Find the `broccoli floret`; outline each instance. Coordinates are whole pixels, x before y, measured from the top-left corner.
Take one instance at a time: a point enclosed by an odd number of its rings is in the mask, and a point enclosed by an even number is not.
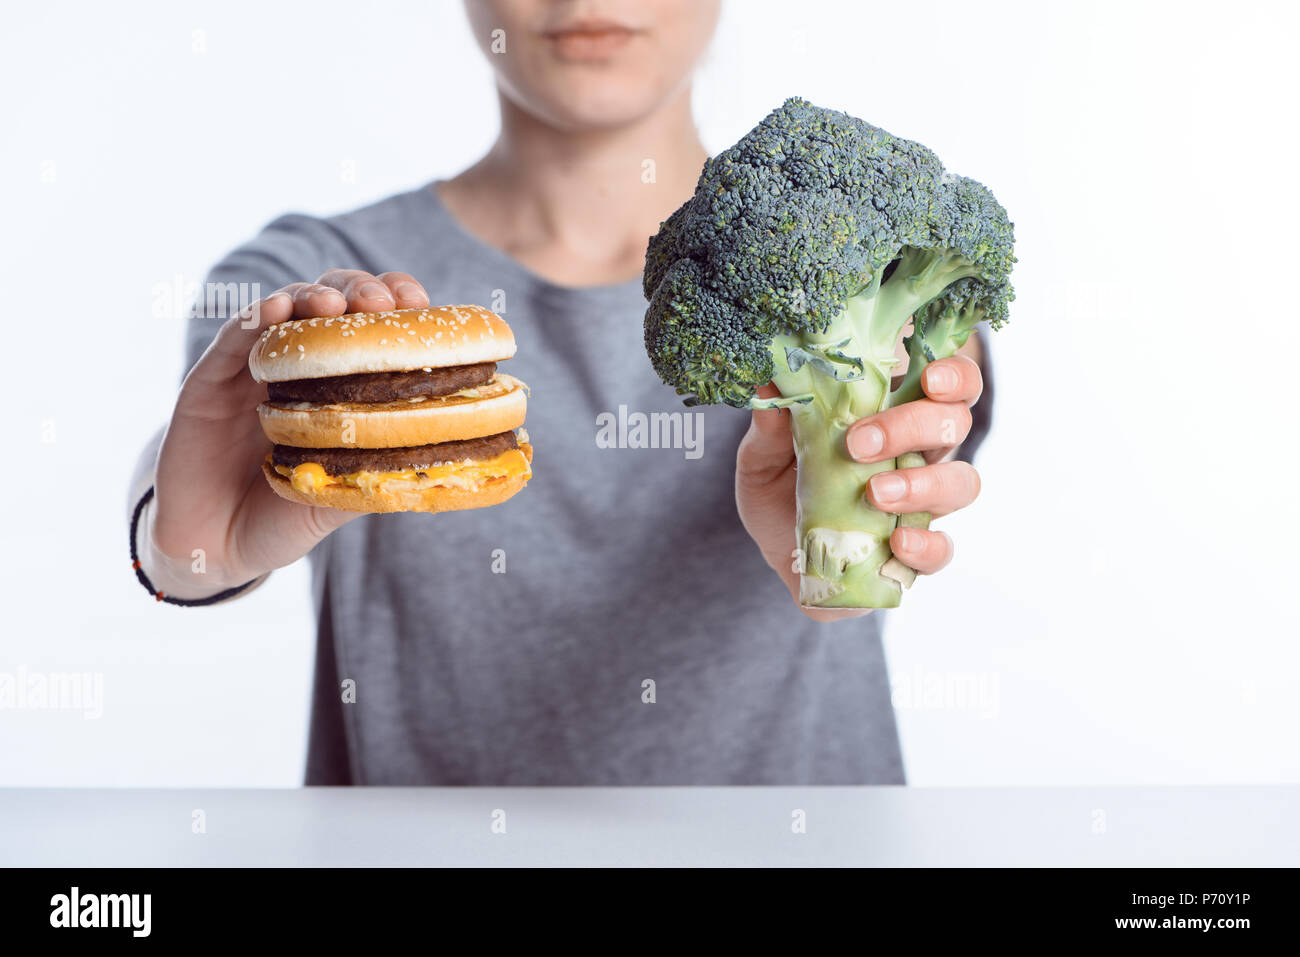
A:
[[[919,377],[926,362],[954,354],[981,320],[1000,327],[1012,294],[1013,229],[1005,211],[988,189],[974,180],[948,174],[933,151],[844,114],[792,97],[733,146],[706,162],[693,197],[669,217],[647,247],[645,345],[657,373],[691,404],[725,403],[740,408],[790,407],[799,467],[796,555],[803,562],[801,601],[820,607],[894,607],[913,575],[888,553],[888,536],[896,524],[923,525],[928,516],[892,516],[873,509],[862,495],[870,475],[899,465],[893,461],[867,466],[852,462],[844,451],[844,431],[855,420],[920,396]],[[910,320],[909,367],[898,390],[890,392],[896,345]],[[771,380],[781,397],[759,401],[754,391]]]

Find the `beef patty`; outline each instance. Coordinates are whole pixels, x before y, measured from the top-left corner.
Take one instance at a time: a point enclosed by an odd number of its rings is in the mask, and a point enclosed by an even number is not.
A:
[[[380,403],[420,397],[439,397],[489,382],[495,373],[496,362],[401,372],[364,373],[267,383],[270,402],[308,402],[325,404],[339,402]]]
[[[362,471],[389,472],[423,468],[441,464],[471,460],[486,460],[510,449],[519,448],[515,432],[509,431],[485,437],[412,447],[381,449],[347,448],[313,449],[275,445],[272,454],[273,465],[291,468],[309,462],[318,463],[329,475],[339,475]]]

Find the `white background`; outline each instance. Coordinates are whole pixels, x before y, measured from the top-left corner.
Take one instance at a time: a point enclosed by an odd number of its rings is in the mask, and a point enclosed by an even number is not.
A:
[[[996,335],[997,421],[980,463],[985,491],[975,507],[942,523],[959,545],[952,569],[920,584],[889,621],[887,639],[910,779],[914,784],[996,784],[1300,782],[1296,533],[1296,191],[1293,177],[1296,16],[1285,3],[845,3],[732,0],[698,85],[697,111],[709,148],[725,147],[789,94],[841,109],[933,147],[951,168],[991,184],[1018,224],[1014,321]],[[28,4],[6,16],[0,163],[9,428],[0,669],[102,673],[104,714],[0,710],[0,784],[291,785],[301,781],[313,634],[305,566],[285,570],[249,599],[203,612],[154,605],[132,580],[125,547],[126,484],[138,450],[165,416],[181,371],[182,322],[153,316],[159,284],[197,280],[219,256],[283,210],[333,213],[458,170],[488,147],[497,121],[490,78],[453,0],[394,3]]]

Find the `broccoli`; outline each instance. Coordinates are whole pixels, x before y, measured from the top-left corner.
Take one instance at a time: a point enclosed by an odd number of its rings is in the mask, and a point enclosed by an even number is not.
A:
[[[927,527],[929,514],[898,516],[874,510],[863,496],[868,478],[879,471],[924,464],[917,454],[872,465],[857,464],[845,453],[844,432],[853,421],[922,396],[919,377],[927,362],[954,354],[982,320],[998,328],[1005,320],[1012,295],[1013,226],[988,188],[973,180],[947,173],[934,152],[847,115],[792,97],[732,147],[705,162],[694,196],[668,218],[647,245],[645,345],[656,372],[692,405],[722,403],[741,408],[789,408],[798,466],[796,550],[803,605],[821,607],[895,607],[916,573],[891,556],[887,539],[898,524]],[[910,320],[907,372],[891,393],[897,344]],[[780,396],[759,400],[756,390],[771,381]]]

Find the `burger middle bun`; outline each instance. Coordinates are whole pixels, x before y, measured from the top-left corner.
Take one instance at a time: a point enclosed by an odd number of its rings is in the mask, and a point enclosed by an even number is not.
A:
[[[515,355],[516,343],[510,327],[496,314],[478,305],[450,305],[287,321],[267,328],[250,351],[249,368],[255,382],[278,382],[362,373],[397,372],[502,361]]]
[[[446,397],[381,403],[263,403],[257,408],[265,436],[273,443],[304,448],[401,448],[464,440],[511,431],[525,423],[527,400],[523,383],[509,375],[499,373],[487,385]]]

